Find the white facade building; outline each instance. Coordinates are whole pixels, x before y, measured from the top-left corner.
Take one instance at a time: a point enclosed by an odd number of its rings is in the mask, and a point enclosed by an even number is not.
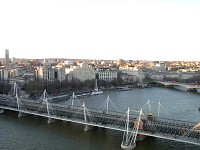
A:
[[[82,64],[78,69],[77,67],[73,69],[74,68],[70,68],[73,70],[69,72],[68,75],[68,80],[77,79],[78,79],[82,82],[83,82],[88,79],[90,80],[95,79],[95,75],[96,73],[94,69],[95,68],[93,68],[86,63],[82,63]]]
[[[115,70],[105,69],[101,69],[97,71],[97,73],[99,77],[100,80],[104,80],[110,82],[114,79],[117,78],[117,71]]]

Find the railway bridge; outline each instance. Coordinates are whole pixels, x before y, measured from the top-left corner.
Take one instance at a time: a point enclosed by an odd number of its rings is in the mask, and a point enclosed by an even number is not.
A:
[[[93,127],[97,127],[119,131],[124,132],[121,145],[121,149],[134,149],[138,138],[144,138],[144,136],[148,136],[160,138],[168,140],[172,140],[181,142],[193,144],[200,145],[200,123],[190,122],[185,121],[175,120],[164,118],[160,118],[158,112],[158,117],[155,117],[150,111],[147,116],[144,115],[141,109],[137,111],[127,108],[127,111],[123,113],[121,112],[111,111],[108,109],[109,97],[107,98],[104,109],[87,108],[84,102],[81,106],[75,106],[73,102],[74,98],[72,96],[72,102],[68,105],[62,105],[54,103],[49,103],[48,98],[46,91],[44,91],[43,95],[41,100],[37,101],[30,100],[26,97],[25,97],[15,83],[14,85],[13,95],[0,95],[0,111],[2,114],[5,110],[9,110],[18,112],[18,117],[21,117],[25,114],[35,115],[47,118],[49,124],[54,120],[59,120],[81,124],[85,125],[84,131],[87,131]],[[146,104],[150,104],[149,100]]]

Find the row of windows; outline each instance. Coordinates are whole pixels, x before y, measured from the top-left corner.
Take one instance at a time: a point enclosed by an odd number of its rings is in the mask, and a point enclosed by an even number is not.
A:
[[[105,74],[109,74],[112,75],[110,74],[115,75],[118,73],[114,72],[100,72],[97,74],[101,75]]]
[[[116,75],[112,76],[114,75],[99,75],[99,77],[118,77]]]
[[[115,78],[100,78],[100,80],[109,80],[110,81],[114,79]]]
[[[99,76],[100,79],[113,79],[117,77],[115,76],[103,75],[104,76]]]

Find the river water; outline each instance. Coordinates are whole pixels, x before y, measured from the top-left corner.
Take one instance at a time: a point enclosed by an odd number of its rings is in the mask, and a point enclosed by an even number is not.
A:
[[[121,141],[123,136],[122,132],[98,128],[94,128],[87,132],[82,131],[85,126],[67,122],[57,121],[47,125],[47,119],[45,118],[30,115],[24,117],[18,118],[16,112],[6,111],[2,114],[0,114],[0,150],[80,150],[120,150]],[[151,105],[151,110],[157,117],[158,113],[158,105],[156,102],[160,101],[161,104],[160,109],[159,116],[165,118],[173,119],[196,122],[200,122],[200,112],[197,110],[200,105],[200,94],[173,89],[152,87],[153,88],[137,89],[138,88],[128,91],[105,91],[103,95],[98,95],[80,99],[76,99],[74,102],[75,105],[80,105],[84,102],[87,108],[93,108],[102,109],[105,103],[106,98],[109,96],[112,102],[109,105],[109,109],[126,113],[128,107],[135,110],[139,110],[143,107],[143,113],[147,114],[149,107],[145,104],[149,98]],[[143,141],[137,142],[136,150],[199,150],[200,146],[193,145],[155,138],[148,137]],[[69,101],[58,102],[64,105],[70,102]]]

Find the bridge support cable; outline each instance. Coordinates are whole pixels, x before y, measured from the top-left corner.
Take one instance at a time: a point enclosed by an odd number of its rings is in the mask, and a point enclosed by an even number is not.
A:
[[[106,107],[106,111],[110,110],[109,109],[109,102],[111,101],[109,97],[109,94],[104,104],[103,109],[104,111]]]
[[[140,123],[142,114],[144,114],[142,112],[142,108],[140,111],[138,120],[135,133],[134,139],[133,143],[137,142],[136,141],[137,136]],[[134,133],[133,132],[133,134],[134,134]]]
[[[147,103],[149,107],[149,112],[151,112],[151,108],[149,98]]]
[[[20,109],[19,100],[18,94],[17,91],[17,87],[16,90],[16,96],[15,96],[17,101],[17,105],[18,111]]]
[[[152,113],[152,109],[151,104],[157,104],[156,108],[157,106],[157,117],[160,117],[160,112],[161,106],[163,107],[161,108],[165,108],[162,106],[160,102],[160,99],[158,102],[152,101],[151,101],[148,99],[147,103],[142,106],[143,109],[147,104],[148,106],[147,105],[148,109],[148,112],[149,110],[148,114],[149,112]],[[153,106],[153,108],[154,108],[154,107]]]
[[[49,104],[47,98],[45,98],[46,103],[47,111],[48,116],[50,116],[49,109]]]
[[[23,115],[22,111],[21,113],[20,110],[20,102],[17,91],[16,93],[17,104],[17,108],[19,112],[18,113],[18,117],[22,117]]]
[[[70,95],[70,99],[68,104],[66,104],[73,107],[74,106],[78,106],[78,107],[82,106],[82,102],[80,100],[75,94],[74,91],[71,97]]]
[[[87,123],[88,122],[87,117],[87,109],[84,102],[83,103],[82,108],[83,106],[84,119],[85,123]],[[91,127],[93,126],[91,126],[87,124],[85,124],[84,131],[88,131],[93,128]]]
[[[46,88],[41,96],[40,95],[39,102],[44,103],[46,103],[46,97],[50,103],[52,99],[52,96],[51,96],[47,93]]]
[[[160,99],[158,102],[158,118],[160,115],[160,108],[161,104],[160,103]]]
[[[47,92],[46,89],[45,89],[41,97],[42,97],[42,101],[45,102],[46,102],[46,97],[48,100],[48,102],[51,97]]]
[[[18,115],[18,117],[22,117],[23,115],[22,111],[21,113],[20,110],[20,102],[18,94],[18,92],[17,88],[18,90],[17,85],[15,81],[14,86],[14,91],[13,95],[14,93],[16,98],[17,104],[17,109],[19,110]]]
[[[85,103],[83,101],[83,106],[82,104],[84,115],[84,121],[87,122],[86,109]]]
[[[14,91],[13,89],[13,95],[15,95],[16,97],[17,93],[17,86],[16,81],[13,86]]]
[[[98,108],[99,109],[109,111],[113,111],[122,112],[122,111],[119,106],[116,106],[112,101],[109,96],[109,94],[106,99]]]
[[[48,120],[47,123],[51,123],[52,121],[51,117],[49,116],[51,116],[49,106],[48,98],[48,94],[46,90],[47,89],[45,89],[42,96],[43,97],[42,102],[44,104],[46,104],[46,111],[48,116]]]
[[[136,146],[136,140],[137,136],[140,123],[141,119],[141,115],[144,113],[142,113],[142,109],[140,110],[138,118],[137,117],[136,122],[133,126],[133,128],[134,129],[130,130],[130,123],[133,123],[130,120],[130,112],[134,110],[130,110],[128,107],[126,122],[125,127],[125,131],[123,137],[122,143],[121,144],[121,148],[124,149],[134,149]]]
[[[70,100],[68,104],[70,106],[74,106],[74,100],[77,98],[74,92],[73,93],[71,97],[70,95]]]
[[[45,102],[47,95],[46,88],[43,93],[43,99]]]
[[[29,96],[25,91],[21,90],[19,86],[18,86],[16,82],[15,81],[12,87],[8,93],[8,94],[14,96],[12,97],[16,96],[17,93],[19,97],[20,98],[24,98],[25,99],[29,97]]]
[[[110,99],[108,94],[108,96],[106,100],[106,109],[108,112],[109,101]]]
[[[49,103],[47,97],[44,97],[45,99],[47,111],[48,119],[47,123],[51,123],[51,119],[49,109]]]
[[[74,92],[73,91],[71,102],[71,106],[75,105],[74,104],[74,101],[76,97]]]

